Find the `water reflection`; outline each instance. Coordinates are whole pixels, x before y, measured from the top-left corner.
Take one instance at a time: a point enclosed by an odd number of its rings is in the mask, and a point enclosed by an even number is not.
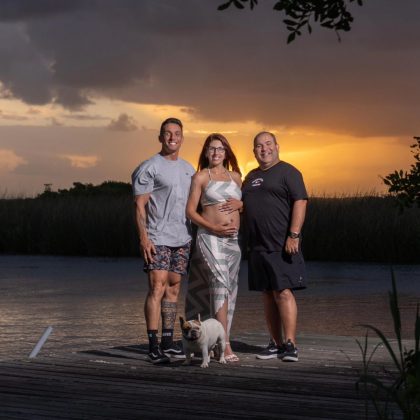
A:
[[[16,256],[0,256],[0,359],[20,358],[28,355],[47,326],[53,326],[53,332],[42,350],[43,355],[135,344],[146,341],[143,307],[147,284],[147,278],[141,269],[141,262],[136,259],[104,259]],[[388,309],[387,291],[390,286],[389,267],[370,265],[309,263],[310,287],[305,291],[296,293],[299,309],[299,333],[361,336],[365,331],[357,324],[370,323],[382,329],[388,334],[392,331],[392,322]],[[240,290],[231,335],[246,340],[247,334],[260,335],[263,345],[267,337],[259,293],[248,293],[246,285],[246,266],[242,268],[240,280]],[[405,337],[411,337],[416,304],[420,297],[420,266],[406,266],[395,268],[401,293],[400,300]],[[179,307],[179,313],[183,313],[184,307],[182,301]],[[175,336],[179,338],[178,324]]]

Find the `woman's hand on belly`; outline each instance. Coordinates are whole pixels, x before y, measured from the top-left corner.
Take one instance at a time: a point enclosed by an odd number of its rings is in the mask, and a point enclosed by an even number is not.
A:
[[[224,213],[229,214],[242,209],[244,203],[240,200],[234,199],[235,198],[230,198],[223,203],[217,206],[219,211]]]
[[[213,234],[220,236],[228,237],[232,236],[236,236],[238,232],[238,229],[236,224],[233,219],[231,221],[224,223],[215,224],[211,230]]]

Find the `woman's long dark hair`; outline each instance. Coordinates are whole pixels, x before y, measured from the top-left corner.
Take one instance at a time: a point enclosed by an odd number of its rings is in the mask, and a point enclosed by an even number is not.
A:
[[[223,166],[228,170],[234,171],[242,175],[238,165],[237,159],[228,141],[222,134],[216,133],[211,133],[206,139],[201,152],[199,158],[197,169],[199,171],[209,166],[209,160],[206,155],[207,149],[212,141],[216,140],[220,141],[225,149],[225,157],[223,162]]]

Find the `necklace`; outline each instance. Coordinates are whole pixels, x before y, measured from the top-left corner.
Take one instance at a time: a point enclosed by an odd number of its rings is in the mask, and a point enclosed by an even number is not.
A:
[[[209,167],[209,172],[213,175],[219,175],[226,174],[227,172],[226,168],[224,168],[224,170],[220,172],[214,172],[213,170],[213,173]]]

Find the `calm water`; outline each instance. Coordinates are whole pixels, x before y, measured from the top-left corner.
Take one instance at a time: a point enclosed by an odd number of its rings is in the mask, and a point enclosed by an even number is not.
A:
[[[147,278],[142,271],[142,262],[137,259],[111,259],[31,256],[0,256],[0,360],[27,356],[46,327],[52,325],[54,330],[42,351],[50,354],[87,349],[97,349],[120,345],[134,344],[145,341],[145,325],[143,315],[143,305],[147,287]],[[369,323],[379,327],[389,334],[392,330],[392,322],[388,311],[387,292],[391,286],[390,268],[384,265],[336,263],[308,263],[307,264],[309,288],[296,294],[299,308],[299,334],[312,334],[362,336],[365,330],[356,324]],[[253,339],[260,337],[263,345],[267,338],[259,294],[247,290],[246,276],[247,272],[245,262],[241,269],[239,294],[232,332],[233,339],[245,341],[252,335]],[[416,305],[420,298],[420,266],[396,266],[395,270],[399,291],[405,337],[411,338]],[[180,300],[179,313],[183,313],[183,299]]]

